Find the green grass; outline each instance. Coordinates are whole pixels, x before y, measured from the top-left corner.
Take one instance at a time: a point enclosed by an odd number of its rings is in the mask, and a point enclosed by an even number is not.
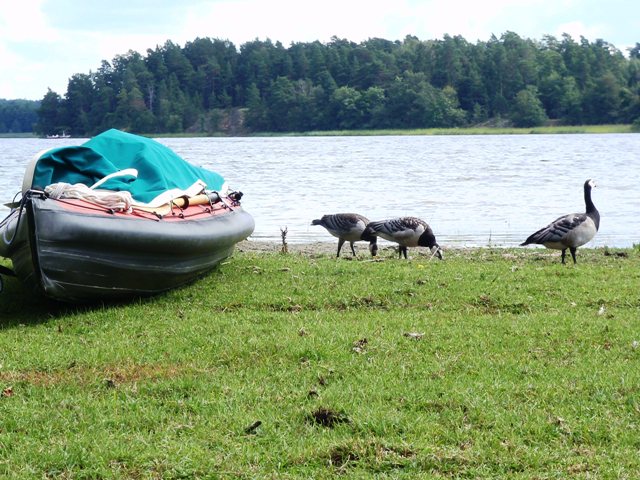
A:
[[[523,128],[479,127],[457,128],[438,128],[403,130],[357,130],[335,131],[322,131],[291,134],[291,135],[314,136],[363,136],[386,135],[499,135],[522,134],[574,134],[597,133],[601,134],[612,133],[632,133],[631,125],[624,125],[595,125],[573,126],[547,126],[527,128]]]
[[[640,346],[640,266],[640,250],[580,249],[577,265],[560,265],[557,253],[535,249],[486,249],[450,251],[442,263],[413,249],[411,261],[398,260],[385,250],[382,261],[315,256],[239,253],[194,285],[156,297],[118,305],[62,306],[32,297],[13,279],[6,279],[0,307],[0,478],[332,478],[337,475],[347,478],[636,478],[640,477]]]
[[[534,134],[586,134],[633,133],[631,124],[617,124],[615,125],[593,125],[571,126],[547,126],[527,128],[501,127],[491,127],[439,128],[409,129],[381,129],[359,130],[314,131],[304,132],[264,132],[247,134],[251,137],[273,137],[306,136],[316,137],[329,136],[416,136],[443,135],[511,135]],[[147,134],[147,136],[158,137],[191,137],[226,136],[222,134],[211,135],[204,133],[183,133],[181,134]]]

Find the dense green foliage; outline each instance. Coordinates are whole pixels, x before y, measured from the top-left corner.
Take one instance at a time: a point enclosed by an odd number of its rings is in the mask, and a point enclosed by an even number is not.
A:
[[[169,41],[143,54],[132,51],[103,63],[94,73],[72,75],[64,97],[50,90],[42,99],[37,130],[39,134],[66,132],[76,135],[91,135],[112,127],[139,133],[223,132],[227,133],[365,129],[396,129],[457,127],[487,123],[520,127],[530,127],[552,122],[567,125],[632,123],[640,117],[640,43],[625,56],[605,40],[577,42],[565,33],[560,40],[548,35],[539,41],[524,38],[508,31],[501,36],[472,44],[460,36],[424,41],[408,35],[402,42],[373,38],[359,44],[334,37],[330,42],[293,43],[288,49],[278,42],[254,40],[237,48],[228,41],[201,37],[181,47]]]
[[[36,101],[22,100],[8,100],[0,99],[0,134],[14,134],[19,133],[32,132],[35,124],[38,120],[38,111],[40,103]]]
[[[336,259],[330,254],[312,256],[239,253],[199,282],[154,298],[117,305],[59,306],[32,297],[11,277],[0,299],[0,477],[8,479],[98,479],[407,478],[540,479],[563,478],[640,478],[640,419],[640,250],[580,249],[578,265],[560,265],[558,252],[536,249],[489,249],[448,251],[444,261],[433,261],[415,248],[410,261],[399,261],[394,252],[382,250],[379,262],[366,257]]]

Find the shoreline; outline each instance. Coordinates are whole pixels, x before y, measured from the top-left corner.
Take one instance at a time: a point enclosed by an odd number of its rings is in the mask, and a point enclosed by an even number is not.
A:
[[[559,257],[560,251],[538,246],[519,247],[511,246],[488,245],[486,246],[450,246],[443,249],[445,259],[471,253],[478,253],[501,252],[502,257],[514,259],[534,255],[538,257],[550,258]],[[315,257],[328,255],[335,257],[337,250],[337,239],[335,242],[327,241],[317,241],[309,243],[287,243],[287,254],[297,254],[310,257]],[[246,253],[282,253],[282,243],[277,241],[257,240],[243,240],[236,245],[236,251]],[[628,253],[616,253],[637,250],[633,247],[620,247],[597,246],[593,247],[583,247],[578,250],[590,256],[626,256]],[[386,244],[380,246],[376,259],[382,259],[392,257],[397,257],[397,246],[393,244]],[[410,257],[428,259],[432,256],[428,249],[421,247],[410,248]],[[356,258],[365,258],[372,259],[365,242],[355,243]],[[353,258],[347,241],[341,251],[341,258],[351,259]]]
[[[337,250],[337,238],[336,242],[320,241],[309,243],[287,243],[287,253],[297,253],[307,255],[331,254],[335,255]],[[276,241],[258,240],[243,240],[236,245],[237,251],[255,253],[282,253],[283,246],[281,242]],[[364,252],[368,254],[367,248],[358,248],[356,245],[356,253]],[[341,254],[344,254],[345,247],[351,257],[351,253],[348,244],[343,247]]]
[[[136,133],[139,135],[152,138],[227,138],[296,137],[300,136],[306,137],[365,136],[410,136],[421,135],[425,136],[444,135],[511,135],[534,134],[618,134],[637,133],[632,124],[590,124],[588,125],[547,125],[531,127],[470,126],[445,128],[386,129],[362,130],[315,130],[299,132],[257,132],[240,135],[231,135],[219,133],[190,133],[186,132],[176,133]],[[0,139],[24,138],[29,139],[48,139],[30,132],[0,134]],[[92,136],[74,136],[69,138],[88,139]],[[66,139],[68,137],[54,137],[53,139]]]

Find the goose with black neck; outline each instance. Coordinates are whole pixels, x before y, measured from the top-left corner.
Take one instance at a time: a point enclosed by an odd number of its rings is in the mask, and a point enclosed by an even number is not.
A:
[[[520,246],[532,244],[539,244],[551,249],[562,250],[561,261],[565,263],[566,249],[570,251],[574,264],[577,264],[576,257],[577,248],[591,241],[599,230],[600,220],[600,215],[592,200],[591,191],[596,185],[592,179],[587,179],[584,184],[585,213],[573,213],[559,217],[548,225],[529,236]]]

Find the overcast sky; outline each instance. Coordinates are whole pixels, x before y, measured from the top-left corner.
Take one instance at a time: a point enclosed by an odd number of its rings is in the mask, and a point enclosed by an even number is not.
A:
[[[553,35],[560,39],[563,33],[568,33],[578,42],[582,35],[590,41],[602,39],[612,44],[624,53],[640,41],[640,0],[324,0],[318,1],[296,0],[2,0],[0,7],[0,98],[40,100],[50,89],[64,97],[69,78],[76,73],[86,74],[99,68],[102,60],[110,61],[117,55],[133,50],[145,56],[147,49],[163,45],[168,39],[181,46],[199,36],[229,40],[238,48],[245,42],[257,39],[279,41],[287,48],[292,42],[329,41],[333,36],[356,42],[375,37],[400,41],[408,34],[423,40],[440,39],[446,34],[463,36],[468,42],[487,41],[493,33],[497,37],[510,30],[525,38],[540,40],[545,35]]]

